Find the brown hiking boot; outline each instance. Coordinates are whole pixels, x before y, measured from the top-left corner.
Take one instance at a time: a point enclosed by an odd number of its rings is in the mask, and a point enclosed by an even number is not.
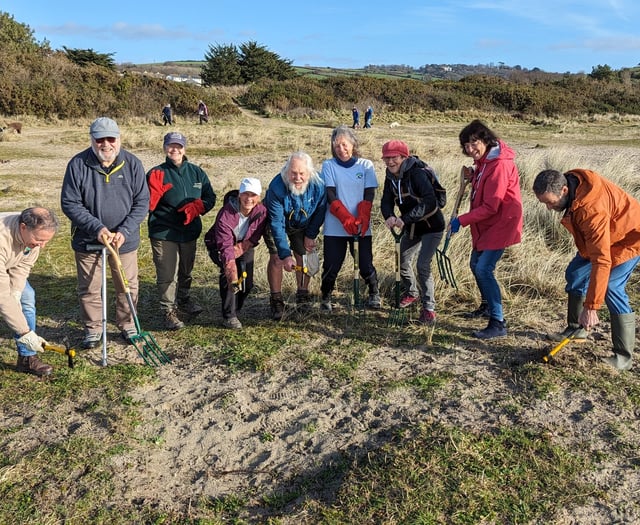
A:
[[[172,311],[167,312],[165,316],[164,322],[166,330],[178,330],[184,328],[185,324],[179,318],[175,310],[170,310]]]
[[[185,301],[178,301],[178,309],[182,312],[187,314],[192,317],[197,316],[203,312],[204,308],[189,298]]]
[[[17,372],[29,373],[38,376],[47,376],[51,374],[53,370],[53,367],[43,362],[35,355],[31,356],[18,356],[17,365]]]
[[[272,319],[277,321],[281,320],[284,314],[284,309],[285,305],[281,293],[272,293],[270,299],[270,303],[271,313]]]

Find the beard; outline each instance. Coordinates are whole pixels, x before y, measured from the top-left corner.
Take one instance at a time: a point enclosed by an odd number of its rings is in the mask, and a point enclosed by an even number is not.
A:
[[[300,188],[296,188],[293,183],[289,183],[289,190],[292,195],[296,196],[300,196],[304,194],[307,190],[309,185],[310,180],[307,180]]]

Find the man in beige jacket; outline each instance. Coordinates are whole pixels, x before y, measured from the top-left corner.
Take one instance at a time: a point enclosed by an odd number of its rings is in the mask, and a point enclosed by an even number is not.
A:
[[[58,220],[51,210],[40,207],[26,208],[20,213],[0,213],[0,315],[13,332],[18,352],[17,371],[43,376],[51,374],[53,368],[37,358],[37,352],[42,350],[46,341],[35,333],[36,322],[35,293],[28,281],[28,276],[38,257],[41,249],[52,239],[58,228]]]

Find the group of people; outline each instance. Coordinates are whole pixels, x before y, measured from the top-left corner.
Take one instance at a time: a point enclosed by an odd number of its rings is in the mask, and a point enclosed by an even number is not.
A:
[[[169,125],[173,125],[175,122],[172,109],[171,104],[168,103],[163,106],[161,113],[162,117],[163,126]],[[203,100],[199,100],[198,102],[197,111],[199,124],[203,124],[208,122],[209,115],[209,111],[207,105]]]
[[[372,126],[373,113],[373,109],[371,105],[366,108],[364,117],[365,121],[364,128],[371,128]],[[353,105],[352,112],[352,116],[353,120],[352,127],[354,129],[360,129],[360,113],[357,107]]]
[[[176,330],[203,311],[190,294],[198,239],[203,229],[201,217],[215,207],[216,195],[205,172],[186,158],[187,138],[179,132],[166,133],[163,140],[164,162],[145,172],[139,159],[121,147],[119,126],[111,118],[99,117],[89,126],[90,146],[68,161],[61,192],[61,208],[72,224],[71,244],[75,255],[81,319],[84,327],[83,348],[94,348],[107,336],[102,333],[102,261],[100,245],[111,244],[121,260],[108,259],[116,291],[115,323],[128,343],[138,333],[126,293],[137,305],[140,226],[147,217],[160,308],[167,329]],[[331,133],[331,155],[317,171],[308,153],[294,152],[268,186],[263,200],[260,179],[244,177],[237,188],[228,192],[204,241],[210,258],[219,269],[219,289],[224,327],[242,329],[238,314],[253,285],[254,251],[263,238],[269,253],[267,269],[272,319],[281,320],[285,307],[282,288],[284,271],[296,273],[296,305],[306,308],[310,302],[308,261],[317,255],[317,239],[322,229],[323,249],[320,309],[333,311],[332,294],[348,249],[353,257],[357,242],[357,269],[369,288],[363,306],[374,309],[382,308],[377,272],[373,262],[371,215],[378,184],[373,162],[361,156],[357,134],[344,124]],[[386,167],[380,210],[386,227],[402,234],[400,270],[404,290],[399,306],[403,309],[419,301],[422,307],[418,322],[431,324],[436,318],[432,259],[443,236],[456,234],[462,227],[470,227],[472,244],[469,264],[482,300],[468,316],[488,318],[487,327],[472,334],[483,340],[507,335],[500,288],[494,272],[506,248],[521,241],[523,216],[520,182],[514,151],[481,121],[475,119],[458,134],[463,154],[473,159],[473,165],[464,169],[465,180],[471,185],[469,210],[445,220],[432,178],[433,170],[400,140],[391,140],[382,145],[382,159]],[[584,340],[599,321],[598,311],[605,303],[610,311],[613,355],[604,360],[619,371],[631,368],[635,341],[635,317],[624,289],[640,257],[640,203],[620,188],[591,170],[576,169],[563,173],[553,170],[540,171],[532,186],[538,201],[563,214],[561,222],[573,234],[578,252],[566,269],[567,328],[550,338]],[[47,342],[36,333],[35,292],[26,279],[41,250],[60,227],[53,211],[36,206],[18,213],[0,214],[0,313],[15,334],[18,356],[17,370],[41,376],[51,374],[52,367],[36,357]],[[128,291],[118,277],[119,263],[126,276]]]

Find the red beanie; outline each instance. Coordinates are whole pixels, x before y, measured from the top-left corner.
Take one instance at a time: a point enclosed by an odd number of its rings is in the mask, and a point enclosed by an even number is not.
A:
[[[382,148],[382,157],[391,157],[399,155],[405,157],[409,157],[409,149],[406,143],[402,141],[398,140],[392,140],[385,143]]]

